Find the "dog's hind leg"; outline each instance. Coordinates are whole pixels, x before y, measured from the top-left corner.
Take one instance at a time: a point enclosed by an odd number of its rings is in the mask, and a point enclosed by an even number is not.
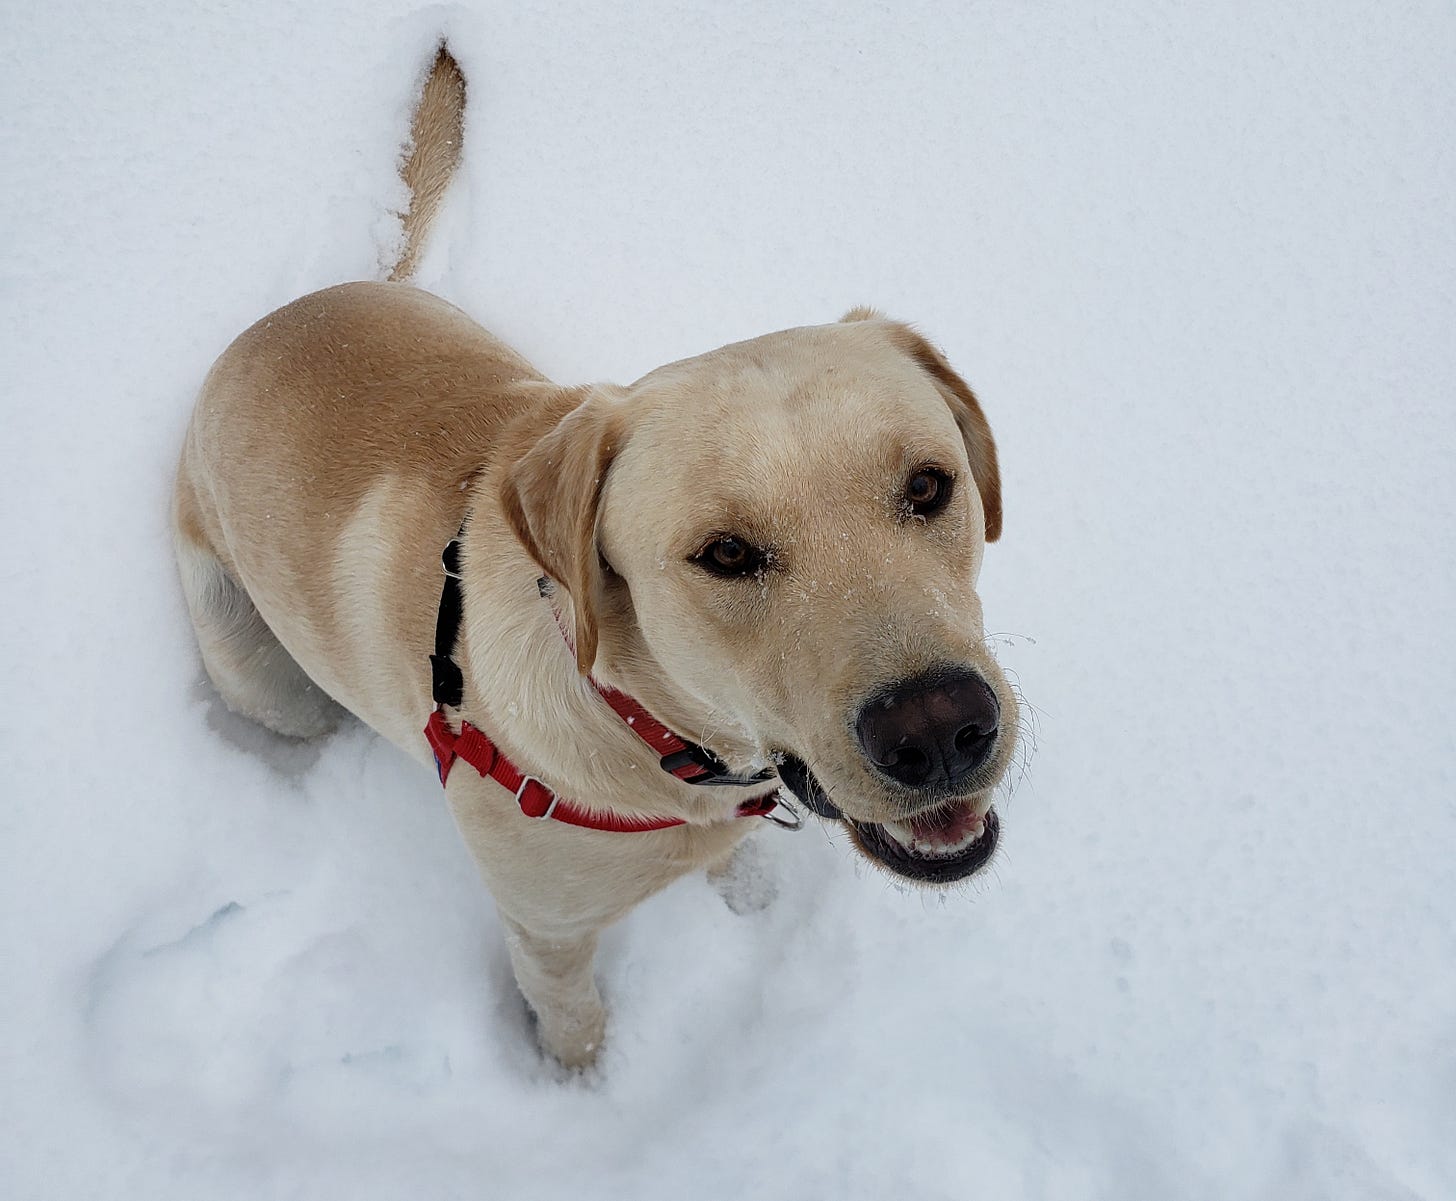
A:
[[[344,713],[341,707],[313,682],[273,634],[248,595],[209,547],[192,537],[178,521],[174,528],[175,549],[182,585],[206,671],[229,708],[281,734],[303,739],[332,731]]]

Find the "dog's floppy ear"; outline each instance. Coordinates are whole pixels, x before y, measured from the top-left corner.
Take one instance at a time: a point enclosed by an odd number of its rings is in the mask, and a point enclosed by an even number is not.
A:
[[[973,392],[936,347],[910,326],[889,319],[872,309],[858,306],[841,318],[843,322],[869,321],[880,325],[888,331],[894,344],[930,376],[945,399],[963,436],[972,474],[983,504],[986,542],[995,542],[1003,529],[999,466],[996,449],[989,425]]]
[[[540,569],[570,593],[574,618],[573,640],[579,673],[589,675],[599,646],[598,618],[605,567],[598,547],[597,526],[604,483],[620,444],[623,424],[610,389],[593,387],[568,390],[563,402],[580,397],[579,402],[515,464],[503,481],[501,500],[508,522]]]

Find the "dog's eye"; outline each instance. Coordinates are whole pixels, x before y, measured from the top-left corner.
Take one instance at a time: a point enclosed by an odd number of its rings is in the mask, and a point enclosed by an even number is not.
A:
[[[724,536],[716,539],[704,547],[695,557],[694,561],[707,570],[718,576],[729,578],[754,574],[764,566],[765,553],[736,537]]]
[[[910,475],[905,487],[905,501],[911,514],[916,516],[925,517],[941,509],[949,501],[953,488],[953,478],[945,473],[933,468],[922,468]]]

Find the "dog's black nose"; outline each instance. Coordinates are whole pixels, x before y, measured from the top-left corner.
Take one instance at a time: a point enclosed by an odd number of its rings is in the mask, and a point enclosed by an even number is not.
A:
[[[940,671],[901,682],[870,699],[861,709],[856,722],[857,737],[865,754],[876,770],[903,785],[919,788],[958,784],[987,758],[995,742],[998,728],[999,705],[992,689],[979,677],[967,671]]]

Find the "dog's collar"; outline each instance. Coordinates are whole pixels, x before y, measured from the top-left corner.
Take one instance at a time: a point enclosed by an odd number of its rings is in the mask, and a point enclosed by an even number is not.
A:
[[[461,532],[447,544],[442,555],[445,577],[438,611],[434,654],[430,655],[434,710],[423,733],[433,752],[442,786],[457,758],[512,791],[524,815],[593,829],[617,832],[645,832],[688,824],[680,818],[643,818],[591,810],[561,798],[535,777],[520,771],[483,731],[463,720],[457,733],[451,726],[444,709],[460,707],[463,699],[463,672],[453,656],[464,607],[459,564]],[[736,775],[710,751],[673,733],[634,699],[593,679],[592,686],[637,737],[657,754],[661,768],[683,782],[698,785],[743,786],[772,780],[773,772],[767,769],[751,776]],[[774,815],[780,805],[773,795],[743,801],[736,812],[739,817],[763,816],[788,827],[800,824]],[[550,594],[546,579],[538,580],[538,591],[544,599]]]

